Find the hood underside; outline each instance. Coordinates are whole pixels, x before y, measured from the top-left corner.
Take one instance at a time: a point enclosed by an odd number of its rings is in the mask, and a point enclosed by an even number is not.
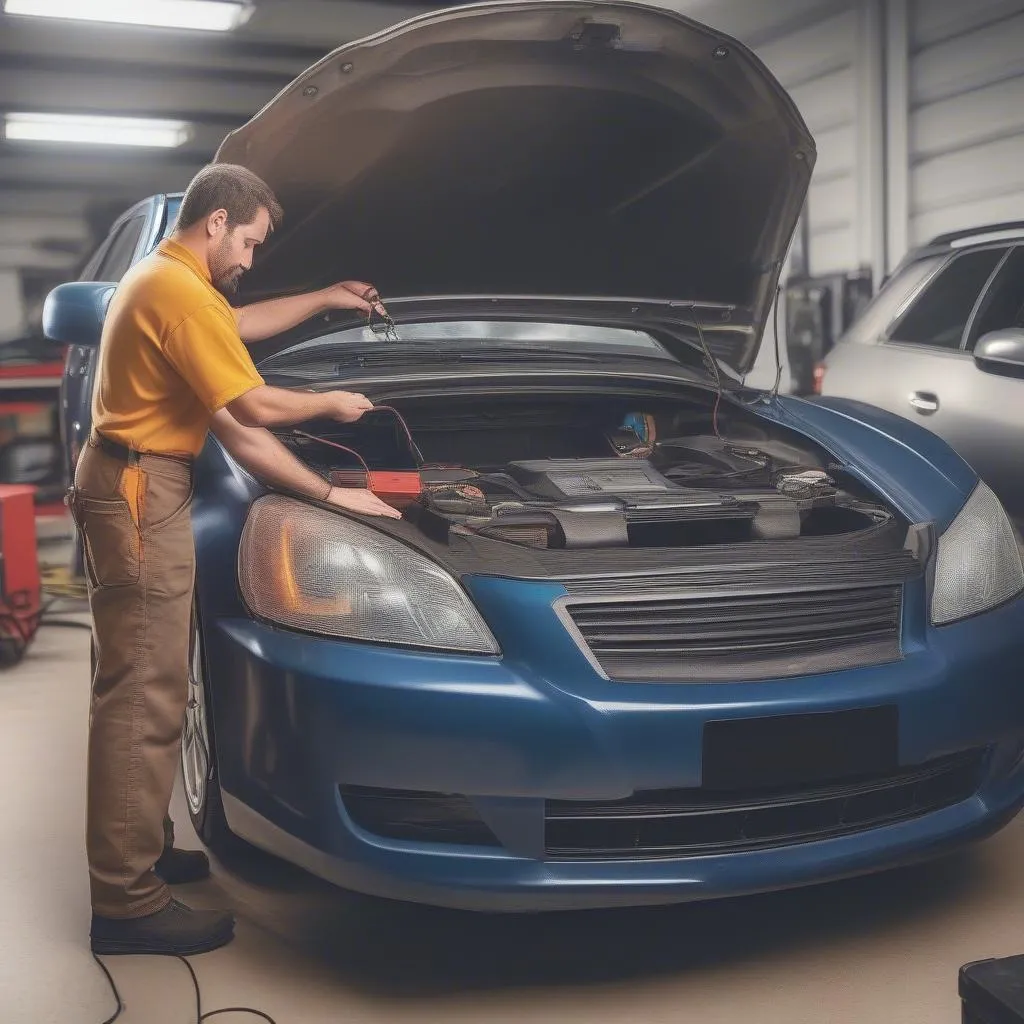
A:
[[[285,219],[245,281],[243,299],[285,293],[348,278],[372,281],[386,297],[533,295],[678,302],[681,321],[691,301],[734,306],[732,340],[716,353],[740,374],[751,368],[816,159],[813,141],[790,99],[760,62],[741,43],[666,11],[629,3],[535,1],[487,3],[430,14],[337,50],[300,77],[220,147],[216,160],[248,166],[271,184],[285,208]]]

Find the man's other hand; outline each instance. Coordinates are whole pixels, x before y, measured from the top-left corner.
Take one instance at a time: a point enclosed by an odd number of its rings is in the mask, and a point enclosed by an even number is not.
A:
[[[395,519],[402,519],[401,513],[378,498],[367,489],[333,487],[328,495],[327,502],[335,506],[361,515],[385,517]]]
[[[344,281],[328,287],[322,292],[329,309],[353,309],[367,316],[371,315],[371,310],[382,316],[388,315],[375,286],[367,283],[356,281]]]
[[[331,408],[330,417],[338,422],[349,423],[357,421],[367,412],[374,408],[373,404],[364,394],[341,391],[333,391],[327,393],[326,397],[331,400]]]

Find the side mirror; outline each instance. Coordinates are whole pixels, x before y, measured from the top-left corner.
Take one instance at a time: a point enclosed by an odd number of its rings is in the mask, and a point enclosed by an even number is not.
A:
[[[43,333],[48,340],[64,345],[94,348],[99,346],[107,308],[117,284],[98,282],[72,282],[58,286],[49,293],[44,303],[42,318]]]
[[[977,342],[974,351],[974,358],[977,366],[983,371],[993,374],[1024,379],[1024,329],[1016,328],[1008,328],[984,334]]]

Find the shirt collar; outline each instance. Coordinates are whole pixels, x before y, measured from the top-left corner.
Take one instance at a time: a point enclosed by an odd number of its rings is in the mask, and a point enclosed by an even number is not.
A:
[[[191,250],[169,238],[165,238],[159,243],[157,251],[183,264],[206,282],[212,284],[212,279],[208,268]]]

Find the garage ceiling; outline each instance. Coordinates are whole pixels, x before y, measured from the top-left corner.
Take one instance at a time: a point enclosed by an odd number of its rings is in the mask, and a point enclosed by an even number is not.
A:
[[[334,48],[430,10],[458,5],[458,0],[254,0],[252,17],[232,33],[202,32],[19,16],[4,13],[0,1],[0,115],[12,111],[160,117],[190,122],[192,138],[179,148],[158,150],[11,141],[0,136],[0,343],[36,329],[43,298],[51,286],[74,275],[118,213],[148,194],[182,189],[230,130],[242,124],[298,74]],[[819,17],[821,7],[843,9],[842,0],[662,0],[664,5],[715,25],[758,49]]]
[[[187,120],[193,126],[192,139],[174,151],[7,141],[0,136],[0,276],[19,278],[24,284],[25,308],[0,310],[0,341],[18,332],[16,325],[37,322],[39,296],[51,285],[72,275],[117,213],[150,193],[181,189],[213,153],[225,134],[245,121],[300,72],[338,46],[445,4],[380,0],[259,0],[249,21],[232,33],[210,33],[16,16],[0,12],[0,114],[13,111],[149,116]],[[10,306],[10,289],[0,289],[4,307]]]

